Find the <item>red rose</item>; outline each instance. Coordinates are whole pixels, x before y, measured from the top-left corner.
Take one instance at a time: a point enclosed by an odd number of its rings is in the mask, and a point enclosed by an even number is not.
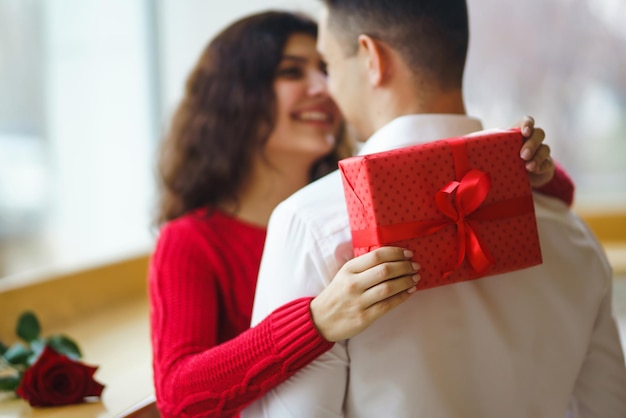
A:
[[[84,402],[84,398],[92,396],[100,396],[104,386],[92,379],[97,367],[91,367],[60,354],[47,345],[35,364],[26,370],[16,392],[18,396],[28,401],[31,406],[49,406],[74,404]]]

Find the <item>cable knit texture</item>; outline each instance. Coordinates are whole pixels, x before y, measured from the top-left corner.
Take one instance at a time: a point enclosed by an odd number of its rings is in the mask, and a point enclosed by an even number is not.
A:
[[[149,278],[154,375],[158,406],[163,417],[236,417],[242,408],[282,382],[330,348],[332,344],[323,339],[314,327],[309,310],[310,298],[298,299],[278,309],[256,327],[249,329],[255,287],[266,233],[265,229],[239,221],[218,211],[209,216],[205,210],[200,210],[173,221],[163,227],[151,262]]]

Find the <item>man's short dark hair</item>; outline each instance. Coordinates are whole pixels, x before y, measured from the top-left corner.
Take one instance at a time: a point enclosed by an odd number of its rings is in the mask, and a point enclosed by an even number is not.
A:
[[[358,46],[357,39],[360,34],[365,34],[384,42],[399,52],[411,70],[415,73],[427,72],[432,80],[438,83],[441,88],[448,89],[461,88],[469,37],[467,8],[465,0],[322,0],[329,12],[328,24],[339,39],[348,55],[354,54]]]

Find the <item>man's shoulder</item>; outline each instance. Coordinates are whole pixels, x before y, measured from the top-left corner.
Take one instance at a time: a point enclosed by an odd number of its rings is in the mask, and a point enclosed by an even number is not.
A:
[[[610,270],[606,256],[601,245],[591,230],[580,216],[579,216],[564,203],[558,199],[534,193],[535,213],[540,234],[543,238],[542,245],[558,246],[562,252],[566,253],[573,257],[579,256],[583,258],[588,257],[594,257],[601,262],[602,268]]]
[[[331,242],[344,240],[347,231],[349,236],[349,222],[341,178],[339,171],[334,171],[326,176],[306,186],[279,204],[274,210],[271,217],[268,233],[272,233],[277,228],[288,230],[291,234],[298,233],[311,234],[318,242],[325,241]]]
[[[533,193],[533,197],[536,217],[538,222],[557,224],[564,228],[588,231],[588,229],[583,220],[562,201],[558,199],[538,193]]]
[[[292,195],[279,204],[273,212],[285,215],[296,215],[314,219],[325,216],[324,214],[330,209],[345,208],[344,198],[340,174],[337,170],[309,184]]]

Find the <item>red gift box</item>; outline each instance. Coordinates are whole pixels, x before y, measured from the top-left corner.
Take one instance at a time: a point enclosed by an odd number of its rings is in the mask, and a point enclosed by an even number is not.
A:
[[[410,249],[414,252],[414,260],[420,263],[421,280],[416,288],[423,289],[503,273],[536,265],[542,262],[532,195],[525,164],[519,155],[523,139],[519,130],[485,131],[463,137],[451,138],[379,153],[348,158],[339,162],[349,216],[355,257],[384,245],[392,245]]]

